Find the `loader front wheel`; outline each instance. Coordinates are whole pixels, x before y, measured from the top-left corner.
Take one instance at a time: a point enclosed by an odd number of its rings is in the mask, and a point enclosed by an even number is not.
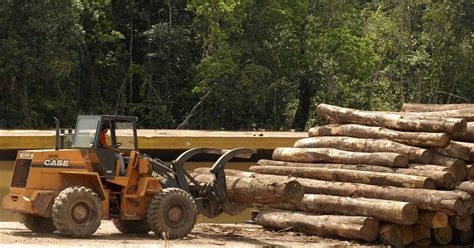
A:
[[[52,219],[43,217],[26,214],[21,214],[20,217],[20,222],[22,223],[29,229],[34,233],[53,233],[56,229],[53,223]]]
[[[149,232],[151,230],[146,220],[126,220],[114,219],[113,222],[115,226],[121,233],[128,234],[145,234]]]
[[[64,189],[55,199],[52,209],[52,217],[54,225],[59,232],[63,235],[78,238],[83,238],[92,235],[98,228],[101,223],[102,215],[102,206],[99,197],[90,188],[74,186]]]
[[[163,192],[156,194],[152,199],[147,211],[147,220],[152,231],[158,236],[167,239],[176,239],[184,237],[191,232],[196,222],[197,212],[196,204],[191,196],[186,192],[177,188],[168,188],[163,190]]]

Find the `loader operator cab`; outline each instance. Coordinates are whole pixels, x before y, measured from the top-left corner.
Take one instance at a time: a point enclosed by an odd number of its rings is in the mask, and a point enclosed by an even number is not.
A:
[[[125,163],[125,167],[127,167],[129,157],[132,151],[138,151],[137,133],[136,129],[137,117],[129,116],[99,115],[79,115],[77,120],[75,133],[72,148],[82,149],[81,150],[90,154],[95,154],[100,163],[93,163],[94,171],[97,171],[100,175],[110,179],[115,177],[117,172],[117,162],[115,156],[115,151],[112,149],[107,149],[102,147],[99,136],[103,125],[110,127],[110,136],[107,136],[107,142],[111,147],[120,149]]]

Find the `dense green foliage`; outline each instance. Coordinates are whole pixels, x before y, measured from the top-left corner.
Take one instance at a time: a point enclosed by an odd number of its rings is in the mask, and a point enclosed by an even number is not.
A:
[[[162,0],[129,1],[117,0],[44,0],[40,1],[18,0],[0,1],[0,128],[47,128],[53,126],[52,115],[58,116],[65,126],[73,126],[77,114],[122,114],[139,116],[141,128],[225,129],[230,130],[267,129],[276,130],[303,129],[319,121],[314,115],[315,104],[322,102],[363,109],[396,110],[405,102],[438,103],[474,102],[473,50],[474,4],[471,0],[444,1],[372,0],[345,1],[339,0]]]

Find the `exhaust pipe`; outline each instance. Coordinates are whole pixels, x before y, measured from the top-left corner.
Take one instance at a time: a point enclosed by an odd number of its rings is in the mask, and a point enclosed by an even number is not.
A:
[[[60,144],[60,122],[54,115],[53,117],[55,121],[56,133],[55,141],[56,139],[55,146],[55,150],[59,150]]]

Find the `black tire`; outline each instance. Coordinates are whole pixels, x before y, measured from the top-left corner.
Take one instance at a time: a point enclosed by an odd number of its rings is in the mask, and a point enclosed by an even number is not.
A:
[[[45,218],[43,217],[26,214],[20,214],[20,222],[22,223],[29,229],[34,233],[52,233],[57,230],[56,229],[51,218]]]
[[[83,238],[92,235],[97,230],[101,223],[102,215],[102,205],[100,200],[96,193],[94,193],[90,188],[74,186],[64,189],[56,198],[52,207],[52,217],[54,225],[59,232],[63,235],[78,238]]]
[[[177,188],[168,188],[153,196],[153,197],[147,211],[147,217],[148,223],[152,231],[159,237],[170,239],[176,239],[184,237],[191,232],[196,222],[197,212],[196,204],[191,196],[186,192]]]
[[[115,226],[121,233],[128,234],[147,234],[151,230],[146,220],[126,220],[114,219],[113,222]]]

